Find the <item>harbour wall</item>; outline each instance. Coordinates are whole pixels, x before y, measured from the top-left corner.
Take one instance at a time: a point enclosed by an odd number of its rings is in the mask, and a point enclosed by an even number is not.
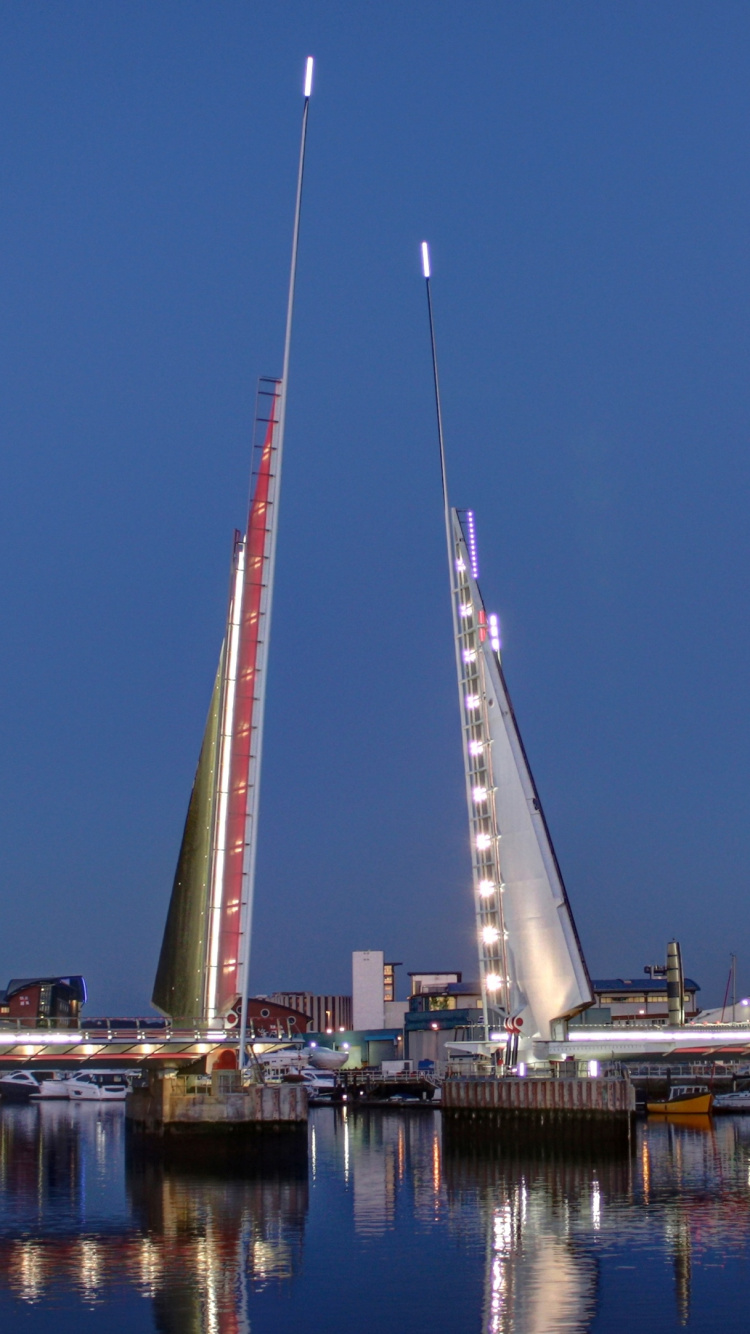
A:
[[[449,1136],[453,1141],[464,1140],[477,1136],[516,1145],[544,1140],[570,1143],[570,1147],[607,1143],[628,1143],[636,1108],[634,1088],[628,1079],[602,1078],[508,1078],[449,1078],[443,1083],[442,1102],[444,1121]]]
[[[126,1126],[131,1139],[175,1150],[204,1153],[231,1147],[231,1151],[265,1152],[269,1150],[297,1154],[306,1150],[308,1109],[307,1090],[298,1084],[258,1085],[223,1089],[217,1080],[211,1092],[187,1092],[185,1079],[175,1076],[160,1077],[154,1072],[147,1087],[132,1089],[126,1100]]]

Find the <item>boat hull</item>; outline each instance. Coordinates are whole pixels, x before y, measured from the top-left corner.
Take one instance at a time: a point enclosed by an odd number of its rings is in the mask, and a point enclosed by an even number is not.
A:
[[[0,1097],[4,1102],[13,1103],[26,1103],[30,1102],[32,1096],[33,1090],[31,1086],[4,1084],[0,1083]]]
[[[309,1064],[317,1069],[332,1072],[336,1072],[348,1061],[349,1051],[342,1052],[322,1047],[309,1050]]]
[[[45,1079],[40,1081],[38,1092],[32,1092],[32,1098],[34,1101],[67,1100],[69,1096],[67,1079],[59,1078],[61,1079]]]
[[[744,1094],[738,1096],[734,1095],[730,1095],[726,1097],[720,1096],[715,1099],[713,1109],[714,1113],[730,1114],[750,1114],[750,1096]]]
[[[713,1095],[709,1092],[681,1098],[677,1098],[662,1102],[647,1103],[647,1113],[671,1116],[700,1115],[707,1115],[711,1112],[713,1103]]]
[[[78,1087],[71,1087],[68,1095],[71,1101],[125,1101],[128,1091],[127,1087],[116,1089],[97,1088],[95,1085],[88,1088]]]

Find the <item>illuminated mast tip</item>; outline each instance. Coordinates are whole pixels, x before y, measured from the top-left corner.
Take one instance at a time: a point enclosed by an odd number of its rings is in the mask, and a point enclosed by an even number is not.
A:
[[[306,63],[304,91],[304,96],[306,99],[311,96],[313,76],[314,60],[312,56],[308,56]]]
[[[429,279],[431,275],[430,259],[428,243],[424,240],[421,244],[422,263],[424,279]]]

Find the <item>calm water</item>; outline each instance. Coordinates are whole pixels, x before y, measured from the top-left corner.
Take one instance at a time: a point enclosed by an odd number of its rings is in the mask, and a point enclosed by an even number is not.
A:
[[[68,1333],[162,1331],[167,1334],[274,1334],[280,1331],[436,1334],[554,1334],[558,1331],[750,1330],[750,1118],[728,1118],[705,1125],[640,1124],[632,1154],[606,1158],[516,1159],[454,1151],[443,1145],[439,1112],[312,1112],[308,1171],[242,1179],[128,1160],[122,1107],[62,1106],[3,1107],[0,1113],[0,1330]]]

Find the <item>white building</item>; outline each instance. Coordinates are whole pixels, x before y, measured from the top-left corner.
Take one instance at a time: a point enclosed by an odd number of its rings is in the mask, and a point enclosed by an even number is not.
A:
[[[384,952],[380,949],[366,951],[354,951],[352,955],[352,1026],[355,1031],[381,1029],[385,1027],[384,970]]]

